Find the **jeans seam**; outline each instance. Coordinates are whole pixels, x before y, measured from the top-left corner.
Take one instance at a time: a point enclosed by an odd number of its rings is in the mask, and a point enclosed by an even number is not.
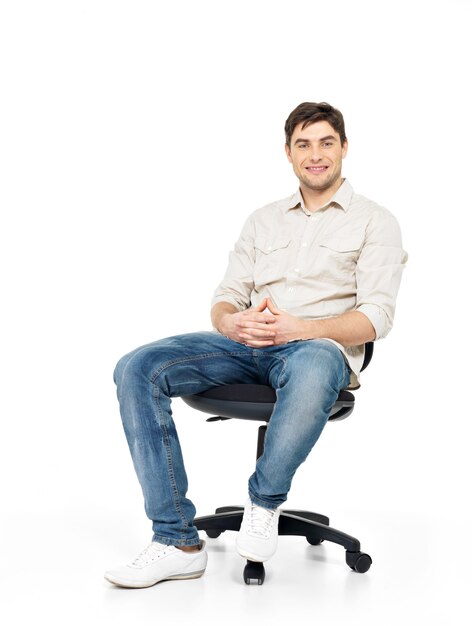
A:
[[[182,358],[177,358],[170,361],[165,362],[156,370],[151,373],[149,380],[154,386],[156,380],[164,370],[174,365],[209,358],[225,356],[233,357],[247,354],[243,351],[239,351],[237,352],[223,352],[205,353],[193,356]]]
[[[348,384],[349,386],[350,376],[351,370],[343,354],[341,353],[342,358],[343,356],[344,368],[339,381],[338,379],[338,386],[340,390],[345,389]],[[345,380],[343,379],[347,378],[347,380],[345,384],[344,385]]]
[[[190,526],[189,522],[185,516],[182,509],[178,492],[173,464],[170,441],[167,428],[162,417],[162,410],[158,401],[160,392],[158,385],[153,385],[153,399],[157,407],[158,418],[158,422],[162,432],[163,441],[166,452],[166,460],[169,479],[172,489],[174,505],[184,527],[187,528]],[[182,540],[186,537],[182,534]]]

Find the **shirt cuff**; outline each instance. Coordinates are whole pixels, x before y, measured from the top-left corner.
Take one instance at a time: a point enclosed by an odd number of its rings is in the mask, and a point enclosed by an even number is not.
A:
[[[384,310],[380,307],[373,304],[361,304],[356,310],[364,314],[373,325],[376,335],[376,340],[383,338],[387,335],[390,329],[387,316]]]
[[[220,302],[225,302],[233,305],[236,307],[238,311],[243,311],[247,308],[239,302],[234,298],[224,295],[226,296],[216,296],[212,299],[211,303],[211,307]]]

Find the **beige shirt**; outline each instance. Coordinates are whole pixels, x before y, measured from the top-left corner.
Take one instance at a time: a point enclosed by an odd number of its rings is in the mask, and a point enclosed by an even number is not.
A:
[[[389,211],[355,192],[345,179],[341,186],[329,202],[313,213],[305,208],[300,190],[290,197],[268,205],[254,212],[248,219],[230,257],[226,274],[216,290],[212,303],[229,302],[240,311],[259,304],[265,297],[270,297],[278,308],[302,319],[320,319],[339,315],[352,310],[360,311],[368,317],[376,331],[376,340],[385,337],[392,327],[396,298],[407,255],[402,248],[401,232],[396,219]],[[342,350],[352,370],[350,388],[359,387],[358,377],[363,361],[364,346],[346,347],[332,341]]]

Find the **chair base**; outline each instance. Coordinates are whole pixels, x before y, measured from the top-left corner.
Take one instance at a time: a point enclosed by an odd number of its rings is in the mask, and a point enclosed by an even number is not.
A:
[[[318,545],[323,541],[328,541],[343,546],[346,551],[346,564],[358,573],[366,573],[370,567],[372,560],[370,556],[360,551],[360,544],[359,540],[341,531],[329,526],[329,518],[324,515],[308,511],[282,509],[280,513],[278,535],[285,535],[304,536],[311,545]],[[239,531],[244,511],[244,506],[226,506],[217,508],[215,514],[196,518],[194,522],[198,530],[205,531],[210,538],[216,538],[223,532],[228,530]],[[247,584],[254,579],[261,585],[264,579],[264,568],[262,563],[255,564],[248,561],[244,573],[244,579]]]

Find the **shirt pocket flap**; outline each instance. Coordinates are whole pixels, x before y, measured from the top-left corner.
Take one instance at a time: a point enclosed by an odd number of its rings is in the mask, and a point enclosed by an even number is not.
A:
[[[342,253],[345,252],[353,252],[357,251],[361,248],[363,240],[359,237],[349,237],[343,238],[333,237],[319,242],[320,247],[328,248],[334,251]]]
[[[259,250],[265,254],[270,254],[275,251],[287,248],[290,243],[290,239],[284,238],[264,238],[256,237],[254,245],[255,245],[255,248]]]

